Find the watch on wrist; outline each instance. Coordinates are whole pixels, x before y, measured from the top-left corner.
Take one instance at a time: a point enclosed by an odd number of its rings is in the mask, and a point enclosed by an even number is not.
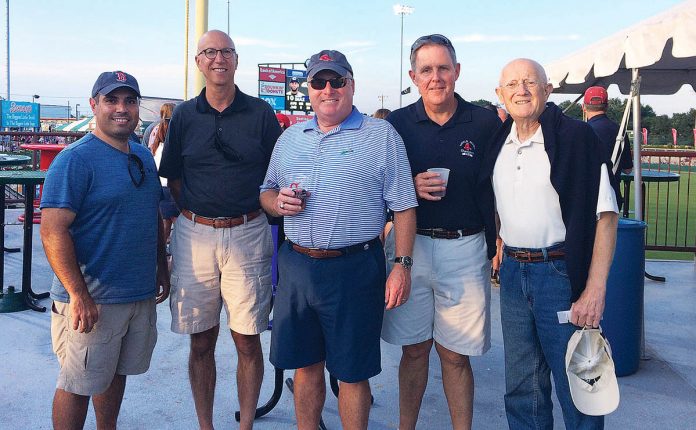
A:
[[[409,256],[399,256],[394,259],[394,263],[401,264],[405,269],[410,270],[413,264],[413,259]]]

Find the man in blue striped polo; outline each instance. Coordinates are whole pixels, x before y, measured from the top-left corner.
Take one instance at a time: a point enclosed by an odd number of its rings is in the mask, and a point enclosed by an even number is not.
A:
[[[309,98],[316,115],[313,120],[290,127],[277,142],[261,192],[261,202],[264,210],[274,216],[284,216],[287,240],[279,252],[280,285],[276,296],[270,360],[278,368],[295,369],[295,409],[299,429],[314,429],[318,427],[325,396],[324,367],[340,381],[339,411],[344,428],[367,429],[371,391],[367,380],[381,372],[380,332],[385,304],[387,309],[398,307],[409,298],[411,254],[415,232],[415,209],[417,204],[410,169],[402,140],[393,127],[384,121],[364,116],[352,104],[355,87],[352,68],[342,53],[325,49],[308,60]],[[383,249],[378,237],[384,227],[386,208],[394,212],[395,247],[398,263],[387,280]]]

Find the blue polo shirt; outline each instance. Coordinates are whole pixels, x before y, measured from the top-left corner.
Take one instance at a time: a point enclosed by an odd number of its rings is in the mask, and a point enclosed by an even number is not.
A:
[[[365,117],[354,106],[351,114],[336,128],[326,133],[321,131],[315,118],[307,122],[293,125],[282,134],[275,147],[261,192],[286,187],[300,178],[301,187],[312,193],[307,197],[305,209],[297,215],[284,217],[285,233],[290,240],[302,246],[332,249],[348,246],[375,238],[383,231],[387,209],[397,212],[417,206],[411,174],[402,139],[390,124],[383,120]]]
[[[274,113],[269,104],[257,98],[246,95],[237,88],[235,97],[230,106],[220,112],[211,107],[207,101],[204,88],[200,95],[177,106],[173,112],[164,147],[159,173],[162,177],[181,180],[181,203],[185,209],[206,217],[235,217],[260,209],[258,189],[263,180],[273,148],[281,130]],[[219,148],[226,147],[237,155],[237,160],[226,159]]]
[[[106,143],[92,134],[88,134],[59,153],[48,170],[41,198],[41,208],[65,208],[75,213],[75,218],[69,229],[74,245],[75,254],[89,293],[97,304],[129,303],[154,297],[156,290],[156,263],[159,201],[161,194],[161,187],[152,155],[147,148],[133,141],[129,141],[129,151],[142,160],[144,177],[140,185],[136,185],[141,174],[137,164],[129,160],[129,156]],[[69,302],[68,293],[58,278],[54,277],[51,292],[52,299],[62,302]]]
[[[413,176],[426,171],[429,168],[442,167],[450,169],[450,173],[445,197],[439,201],[419,200],[417,211],[417,228],[443,228],[448,230],[473,229],[494,225],[493,196],[490,184],[479,184],[479,173],[484,154],[490,144],[490,140],[500,125],[500,121],[495,113],[467,102],[456,93],[457,110],[450,120],[442,126],[434,122],[427,116],[422,99],[404,108],[392,112],[387,118],[404,140]]]

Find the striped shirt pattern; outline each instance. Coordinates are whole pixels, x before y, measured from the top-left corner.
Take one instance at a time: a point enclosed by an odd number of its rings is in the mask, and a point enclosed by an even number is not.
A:
[[[367,241],[376,237],[382,232],[385,222],[387,209],[397,212],[417,206],[416,198],[410,168],[402,139],[391,125],[385,121],[364,116],[354,107],[351,113],[337,128],[325,133],[319,129],[316,118],[304,123],[293,125],[282,134],[275,146],[261,192],[271,189],[279,189],[295,183],[309,192],[304,210],[297,215],[283,218],[287,238],[301,246],[328,249],[335,249]]]

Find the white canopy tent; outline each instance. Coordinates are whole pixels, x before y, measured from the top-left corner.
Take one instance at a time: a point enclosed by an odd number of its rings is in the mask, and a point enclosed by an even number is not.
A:
[[[556,93],[582,94],[588,87],[597,85],[607,87],[612,84],[617,84],[622,94],[630,95],[632,103],[628,103],[614,153],[618,151],[625,127],[628,122],[629,110],[633,108],[634,146],[634,166],[640,166],[641,129],[640,118],[640,95],[663,95],[674,94],[686,83],[696,90],[696,0],[687,0],[660,14],[645,20],[551,64],[546,65],[545,69]],[[634,199],[635,217],[642,220],[642,199],[640,187],[635,187]],[[640,168],[635,168],[635,184],[641,181]]]

